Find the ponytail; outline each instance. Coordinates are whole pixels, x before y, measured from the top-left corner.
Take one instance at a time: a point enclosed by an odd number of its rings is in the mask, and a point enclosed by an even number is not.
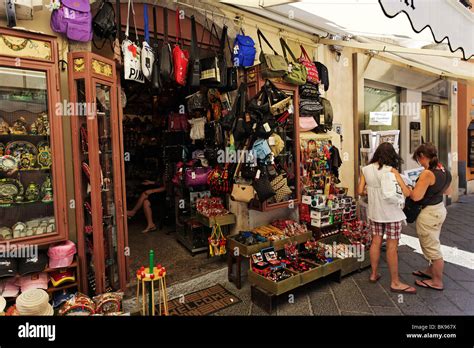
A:
[[[430,143],[426,143],[421,145],[414,151],[413,158],[416,162],[422,155],[425,157],[429,159],[429,170],[433,170],[437,168],[439,164],[439,160],[437,154],[437,150],[435,146]]]
[[[429,168],[430,170],[434,170],[438,167],[439,161],[438,157],[435,155],[434,157],[430,158],[429,164]]]

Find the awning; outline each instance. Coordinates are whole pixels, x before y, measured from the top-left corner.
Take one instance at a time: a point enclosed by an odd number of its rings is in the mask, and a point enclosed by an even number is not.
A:
[[[414,31],[418,34],[426,28],[429,28],[436,43],[440,43],[447,39],[450,50],[454,52],[458,50],[462,51],[464,59],[470,59],[474,54],[474,14],[456,0],[378,0],[385,15],[391,18],[403,13],[407,16]]]

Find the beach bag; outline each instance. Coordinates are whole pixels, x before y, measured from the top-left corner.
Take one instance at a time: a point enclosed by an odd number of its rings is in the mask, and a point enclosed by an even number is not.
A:
[[[92,24],[92,18],[89,0],[62,0],[59,9],[55,9],[51,15],[50,25],[53,31],[59,33],[66,34],[67,38],[71,40],[85,42],[91,41],[93,37]]]

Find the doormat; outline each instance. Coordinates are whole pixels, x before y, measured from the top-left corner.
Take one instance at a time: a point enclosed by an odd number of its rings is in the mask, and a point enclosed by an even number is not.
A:
[[[227,290],[222,285],[219,284],[185,295],[184,298],[182,296],[169,301],[168,302],[169,316],[206,316],[241,302],[239,298]]]

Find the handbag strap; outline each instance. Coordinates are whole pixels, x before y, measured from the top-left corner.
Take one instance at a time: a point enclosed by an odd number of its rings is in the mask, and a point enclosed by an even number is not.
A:
[[[197,36],[196,22],[193,14],[191,17],[191,48],[190,50],[191,58],[194,59],[198,58]]]
[[[168,42],[168,11],[165,5],[163,8],[163,15],[164,33],[164,44],[167,44]]]
[[[245,113],[246,92],[247,87],[246,83],[242,82],[239,87],[235,100],[232,106],[231,112],[231,116],[235,118],[233,124],[232,129],[234,129],[237,122],[238,116],[240,116],[244,111]]]
[[[130,14],[131,0],[128,0],[127,18],[127,21],[125,33],[125,38],[128,39],[129,33],[129,18]]]
[[[145,2],[143,5],[144,17],[144,37],[145,41],[149,44],[150,42],[149,31],[149,27],[148,10],[148,6]]]
[[[157,21],[156,10],[156,6],[153,5],[153,20],[154,38],[154,43],[153,45],[155,49],[158,47],[157,30],[157,25],[156,27]]]
[[[133,20],[133,25],[135,33],[136,39],[137,44],[139,41],[138,33],[136,25],[135,13],[134,9],[133,0],[131,0],[131,8]]]
[[[259,28],[257,31],[257,32],[259,43],[260,48],[263,53],[262,42],[261,44],[261,39],[263,39],[266,44],[271,48],[275,55],[278,55],[278,53],[277,53],[269,42],[260,30]]]
[[[309,56],[303,45],[300,45],[301,51],[304,56],[307,60],[312,61],[312,60]]]
[[[176,45],[179,45],[179,40],[181,36],[180,18],[180,12],[179,7],[177,7],[175,13],[176,34]]]
[[[297,62],[297,60],[295,56],[283,38],[280,37],[280,41],[283,52],[285,59],[287,59],[287,51],[288,51],[293,61],[293,62]]]

